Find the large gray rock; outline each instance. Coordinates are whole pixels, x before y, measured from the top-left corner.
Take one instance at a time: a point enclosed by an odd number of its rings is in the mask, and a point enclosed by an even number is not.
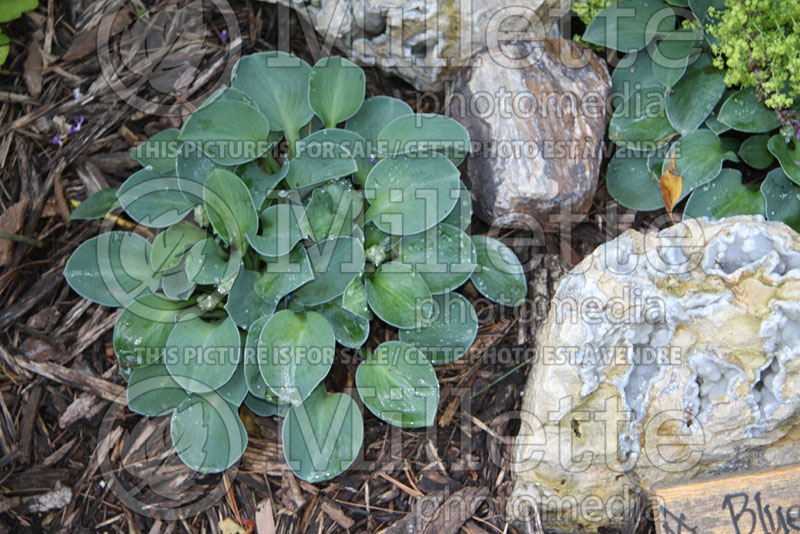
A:
[[[663,231],[645,235],[631,231],[598,248],[561,281],[538,339],[538,358],[526,384],[521,430],[514,447],[516,484],[508,513],[519,520],[531,503],[538,503],[547,527],[562,532],[595,531],[599,525],[620,526],[626,513],[631,511],[641,490],[647,492],[656,484],[685,483],[696,477],[753,468],[775,467],[800,462],[800,236],[782,223],[766,222],[760,217],[736,217],[717,222],[693,219]]]
[[[473,55],[514,34],[518,36],[524,33],[528,39],[552,36],[557,33],[557,20],[569,11],[572,0],[522,0],[509,4],[480,0],[264,0],[291,7],[320,34],[322,43],[331,43],[348,57],[365,66],[376,66],[407,81],[420,91],[442,91],[446,80],[453,78],[458,69],[466,64]]]
[[[559,217],[585,214],[597,184],[607,117],[607,104],[611,91],[611,81],[605,62],[588,49],[570,40],[546,39],[533,42],[517,42],[511,55],[508,45],[503,53],[489,51],[476,57],[479,66],[464,69],[456,83],[450,101],[449,114],[468,128],[473,144],[473,153],[466,164],[477,216],[488,224],[507,227],[529,228],[535,219],[546,231],[558,228]]]

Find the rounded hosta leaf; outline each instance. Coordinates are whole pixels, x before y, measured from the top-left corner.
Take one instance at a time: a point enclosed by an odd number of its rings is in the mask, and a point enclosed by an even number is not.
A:
[[[788,144],[781,134],[776,134],[769,140],[768,145],[769,150],[778,160],[783,170],[787,177],[797,184],[800,184],[800,141],[793,138]]]
[[[457,288],[467,281],[475,269],[477,260],[475,248],[469,236],[457,228],[444,224],[440,224],[426,232],[410,236],[405,236],[400,243],[399,258],[402,262],[411,265],[427,284],[432,294],[446,293]]]
[[[200,144],[192,142],[184,142],[180,148],[176,157],[175,168],[175,173],[178,179],[179,188],[190,201],[196,201],[196,203],[202,203],[203,191],[203,186],[213,170],[220,167],[207,157],[203,152]]]
[[[366,341],[369,335],[370,329],[369,320],[365,318],[345,310],[340,306],[338,302],[330,302],[322,305],[313,307],[312,310],[321,314],[327,318],[331,326],[337,342],[346,347],[356,349],[361,347]]]
[[[476,249],[478,266],[472,275],[471,279],[477,290],[483,295],[493,301],[508,306],[518,306],[522,303],[527,293],[527,284],[523,268],[513,251],[497,239],[481,235],[473,235],[472,239]]]
[[[464,126],[454,119],[437,114],[412,114],[399,117],[390,122],[380,133],[377,141],[379,150],[383,153],[393,156],[404,154],[420,154],[436,151],[450,159],[455,165],[459,165],[470,151],[470,144],[469,135]]]
[[[255,290],[265,301],[277,303],[284,297],[299,287],[314,279],[312,268],[305,248],[298,244],[289,254],[275,258],[265,258],[266,265],[255,285]]]
[[[345,129],[357,133],[369,143],[371,153],[377,153],[377,142],[379,134],[390,122],[399,117],[413,114],[412,108],[404,101],[391,97],[380,95],[365,100],[356,114],[347,121]]]
[[[259,236],[253,232],[247,235],[247,239],[251,246],[260,254],[267,257],[275,257],[287,255],[303,237],[299,224],[299,219],[305,217],[302,206],[289,203],[285,203],[268,207],[261,215],[261,232]]]
[[[260,278],[260,272],[246,269],[242,265],[231,288],[224,308],[240,328],[247,329],[256,319],[271,315],[275,310],[277,302],[264,300],[255,290],[255,284]]]
[[[462,182],[460,186],[458,200],[454,208],[446,218],[441,222],[458,228],[465,231],[469,228],[472,219],[473,209],[470,192]],[[451,190],[451,195],[454,193]]]
[[[347,150],[339,137],[334,134],[330,134],[328,130],[321,130],[311,134],[297,143],[296,153],[292,159],[286,179],[286,183],[292,188],[296,189],[309,188],[333,179],[344,177],[354,173],[358,170],[358,165],[352,154]]]
[[[167,369],[176,381],[189,392],[201,393],[216,390],[229,381],[235,372],[241,357],[241,342],[239,332],[234,321],[229,317],[210,323],[199,317],[195,317],[177,322],[168,337],[164,359]]]
[[[148,365],[159,359],[164,353],[168,337],[174,326],[179,311],[187,306],[187,302],[173,302],[157,295],[149,294],[141,297],[123,311],[116,323],[113,332],[113,348],[118,360],[120,373],[127,379],[130,375],[132,369]]]
[[[371,156],[374,151],[366,140],[362,136],[355,132],[337,128],[323,129],[316,133],[313,139],[329,141],[337,144],[355,160],[357,167],[354,176],[354,181],[363,187],[369,172],[372,168]]]
[[[768,145],[770,138],[768,135],[755,135],[749,137],[743,141],[738,151],[738,155],[747,165],[760,170],[769,168],[773,163],[775,159],[769,150]]]
[[[447,158],[432,157],[418,158],[404,156],[380,161],[370,172],[365,187],[366,198],[371,202],[365,215],[366,221],[373,221],[380,230],[395,235],[410,235],[425,231],[440,222],[454,209],[457,199],[451,192],[457,191],[460,186],[459,171]]]
[[[359,109],[364,99],[365,91],[365,75],[363,70],[352,62],[340,57],[326,57],[319,60],[311,70],[309,84],[309,102],[312,108],[328,128],[333,128],[339,123],[353,116]]]
[[[641,87],[658,86],[660,82],[654,75],[653,68],[652,59],[649,52],[645,51],[637,51],[628,54],[620,60],[612,75],[613,94],[628,95]]]
[[[359,275],[351,281],[342,296],[341,308],[370,321],[372,317],[367,302],[367,297],[363,282]]]
[[[363,419],[358,406],[350,396],[341,393],[327,394],[323,386],[319,386],[301,405],[293,405],[287,412],[282,431],[282,441],[285,460],[295,475],[306,481],[314,483],[331,479],[348,469],[358,456],[363,440]]]
[[[666,101],[666,111],[670,122],[675,129],[685,135],[697,129],[706,119],[716,106],[725,91],[724,73],[713,66],[711,57],[707,54],[702,54],[693,63],[688,66],[686,73],[667,94]]]
[[[417,328],[399,331],[399,340],[419,348],[433,365],[442,365],[451,363],[465,354],[477,337],[478,329],[478,319],[472,304],[464,297],[456,293],[451,293],[443,295],[434,295],[433,315],[430,321]]]
[[[256,162],[252,162],[239,167],[236,171],[247,188],[251,196],[254,208],[260,214],[265,201],[278,185],[287,175],[290,163],[288,157],[279,170],[272,174],[268,174],[261,169]]]
[[[780,122],[777,118],[774,110],[767,108],[758,98],[754,88],[746,88],[733,93],[723,104],[718,114],[717,119],[731,128],[738,131],[750,133],[761,133],[768,132],[780,126]]]
[[[270,317],[263,327],[259,339],[258,359],[262,377],[271,391],[283,401],[298,405],[311,394],[327,375],[334,360],[335,337],[329,322],[323,315],[313,312],[305,312],[297,314],[289,310],[282,310]]]
[[[308,90],[311,67],[301,59],[281,51],[271,51],[244,56],[235,65],[232,73],[231,82],[232,87],[244,92],[255,101],[259,109],[267,119],[272,130],[288,132],[293,136],[304,125],[310,121],[313,115],[313,111],[308,102]]]
[[[289,404],[280,404],[271,400],[258,398],[249,393],[244,400],[245,405],[256,415],[262,417],[269,417],[276,416],[285,417],[291,405]]]
[[[65,277],[71,288],[83,297],[108,307],[125,306],[143,294],[150,293],[157,289],[159,281],[149,264],[150,244],[143,237],[133,233],[115,231],[101,234],[82,243],[71,255],[64,270]]]
[[[88,197],[83,201],[70,213],[69,220],[87,220],[98,219],[103,217],[118,205],[117,193],[118,188],[107,188],[100,190]]]
[[[771,221],[781,221],[790,226],[796,231],[800,231],[800,187],[791,181],[779,167],[770,171],[761,185],[761,191],[765,198],[767,219]]]
[[[409,428],[418,428],[433,425],[439,401],[439,383],[432,365],[421,351],[409,344],[395,341],[381,343],[358,367],[355,378],[359,393],[366,407],[379,418],[398,427]]]
[[[277,398],[269,390],[261,375],[257,357],[258,341],[264,325],[270,316],[264,316],[254,321],[248,328],[244,348],[242,360],[244,371],[245,382],[250,393],[260,399],[270,399],[277,402]]]
[[[154,271],[158,272],[170,270],[180,264],[187,249],[191,248],[197,242],[208,238],[206,231],[187,221],[181,221],[158,234],[152,242],[150,254],[150,262]]]
[[[705,216],[713,220],[736,215],[763,215],[765,211],[765,201],[763,196],[756,185],[743,185],[741,172],[733,169],[723,169],[715,179],[708,183],[699,187],[692,192],[684,211],[684,218],[693,218]]]
[[[315,189],[306,205],[306,215],[316,241],[321,241],[328,237],[348,236],[353,233],[354,222],[358,217],[363,209],[363,198],[360,192],[355,190],[349,180],[333,180]]]
[[[177,178],[169,175],[162,175],[150,166],[131,175],[122,185],[117,192],[117,197],[121,205],[128,215],[137,222],[145,226],[157,228],[171,226],[184,218],[194,205],[182,192]]]
[[[666,142],[676,133],[667,117],[664,90],[663,86],[657,85],[642,88],[633,92],[614,112],[609,127],[609,138],[617,144],[636,150],[642,150],[651,149],[656,145]]]
[[[237,175],[229,171],[221,169],[215,169],[211,174],[205,184],[204,197],[206,211],[216,233],[227,243],[233,247],[243,251],[247,242],[244,236],[258,231],[258,215],[254,208],[252,199],[246,186]]]
[[[194,142],[198,144],[204,153],[215,163],[228,166],[245,163],[253,160],[265,153],[269,146],[266,140],[270,129],[270,124],[263,114],[256,108],[243,102],[219,100],[210,104],[202,106],[190,115],[183,127],[179,137],[181,141]]]
[[[186,399],[188,394],[171,376],[162,362],[157,362],[150,365],[133,369],[128,384],[126,392],[128,407],[133,412],[147,416],[160,416],[172,411]]]
[[[734,153],[725,150],[718,136],[712,131],[703,129],[692,132],[680,138],[671,148],[664,161],[664,168],[666,168],[673,154],[675,154],[675,165],[682,180],[682,191],[681,198],[683,198],[695,188],[712,180],[721,172],[723,160],[736,158]]]
[[[644,152],[638,152],[626,149],[618,149],[609,163],[606,174],[606,184],[609,192],[623,207],[644,211],[654,210],[664,207],[658,182],[652,175],[648,166],[648,155]]]
[[[178,139],[180,131],[174,128],[168,128],[155,134],[131,151],[131,158],[140,163],[144,167],[152,166],[159,173],[171,175],[175,172],[175,159],[181,143]]]
[[[397,262],[389,262],[381,266],[371,277],[367,278],[365,285],[368,303],[373,312],[383,321],[398,328],[412,328],[427,321],[430,317],[430,305],[431,293],[425,281],[408,265]]]
[[[307,250],[314,274],[314,279],[301,287],[292,296],[299,304],[306,306],[322,304],[330,301],[342,295],[351,281],[363,271],[366,259],[362,243],[356,239],[348,237],[340,237],[326,240],[311,246]]]
[[[684,28],[666,34],[656,47],[653,59],[653,72],[658,81],[667,88],[671,87],[682,78],[687,69],[691,56],[700,51],[702,39],[702,31],[695,28]]]
[[[213,238],[208,238],[194,244],[187,254],[185,260],[185,269],[187,276],[190,281],[200,285],[208,285],[215,284],[237,272],[240,260],[234,257],[228,258],[225,253],[217,244]]]
[[[196,284],[188,278],[185,269],[185,262],[181,261],[176,267],[167,271],[162,273],[161,284],[162,290],[166,298],[175,301],[182,301],[188,299],[194,291]]]
[[[237,408],[226,401],[222,396],[215,392],[189,395],[173,412],[171,422],[171,435],[174,447],[179,457],[189,468],[204,474],[223,472],[239,460],[247,445],[247,433],[238,415]]]
[[[233,375],[229,381],[216,391],[227,401],[234,406],[239,407],[248,393],[248,388],[244,373],[244,364],[241,360]]]
[[[675,18],[673,10],[658,0],[624,0],[601,11],[588,25],[582,37],[584,41],[627,53],[633,50],[639,50],[645,47],[652,39],[655,33],[665,33],[673,30],[675,26]]]

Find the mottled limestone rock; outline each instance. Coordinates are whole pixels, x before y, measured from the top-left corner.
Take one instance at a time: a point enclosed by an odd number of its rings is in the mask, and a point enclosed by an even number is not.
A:
[[[420,91],[442,91],[446,81],[453,78],[460,67],[464,66],[474,54],[513,34],[536,38],[557,35],[557,20],[569,11],[572,0],[522,0],[509,4],[501,2],[478,0],[265,0],[294,8],[300,17],[309,22],[321,36],[319,44],[333,43],[337,49],[362,65],[377,66],[387,72],[405,79]]]
[[[475,57],[481,66],[464,69],[456,83],[450,102],[449,114],[468,128],[473,144],[473,154],[467,162],[467,176],[470,181],[477,214],[486,224],[527,228],[532,217],[545,229],[558,228],[556,214],[584,214],[596,188],[602,153],[611,83],[606,64],[588,49],[570,40],[548,39],[529,43],[519,42],[514,45],[515,53],[490,51]]]
[[[800,462],[800,236],[782,223],[765,222],[761,217],[736,217],[717,222],[690,220],[663,231],[644,235],[631,231],[602,246],[562,279],[538,339],[538,359],[530,374],[523,403],[523,425],[515,445],[516,485],[508,513],[518,519],[532,500],[540,504],[546,526],[562,532],[595,531],[599,525],[620,525],[640,489],[647,492],[656,484],[683,483],[700,476],[753,468],[773,467]]]

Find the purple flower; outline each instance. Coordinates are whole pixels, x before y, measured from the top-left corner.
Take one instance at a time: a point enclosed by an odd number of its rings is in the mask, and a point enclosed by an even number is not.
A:
[[[68,132],[70,135],[75,133],[80,130],[81,127],[85,120],[83,116],[81,116],[73,121],[73,123]]]
[[[369,160],[372,165],[373,163],[373,165],[377,163],[377,159],[373,154],[371,157],[370,155],[370,160]]]
[[[216,33],[219,39],[220,39],[223,44],[226,44],[228,41],[228,33],[226,29],[224,29]]]
[[[50,144],[59,146],[59,147],[63,145],[63,141],[60,135],[56,134],[53,139],[52,139]]]

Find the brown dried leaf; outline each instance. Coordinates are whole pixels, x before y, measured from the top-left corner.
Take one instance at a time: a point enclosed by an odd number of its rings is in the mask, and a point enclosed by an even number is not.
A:
[[[23,77],[29,93],[32,97],[37,98],[41,95],[42,89],[42,70],[43,64],[41,51],[38,42],[32,42],[27,49],[27,56],[24,65]]]
[[[29,202],[29,198],[25,198],[8,208],[0,217],[0,232],[11,234],[16,234],[22,227],[26,215]],[[8,239],[0,238],[0,266],[4,266],[8,265],[12,258],[12,251],[14,242]]]
[[[666,208],[667,212],[671,213],[676,203],[680,200],[682,192],[682,178],[679,173],[675,164],[675,153],[673,152],[667,168],[661,175],[659,184],[663,202]]]

